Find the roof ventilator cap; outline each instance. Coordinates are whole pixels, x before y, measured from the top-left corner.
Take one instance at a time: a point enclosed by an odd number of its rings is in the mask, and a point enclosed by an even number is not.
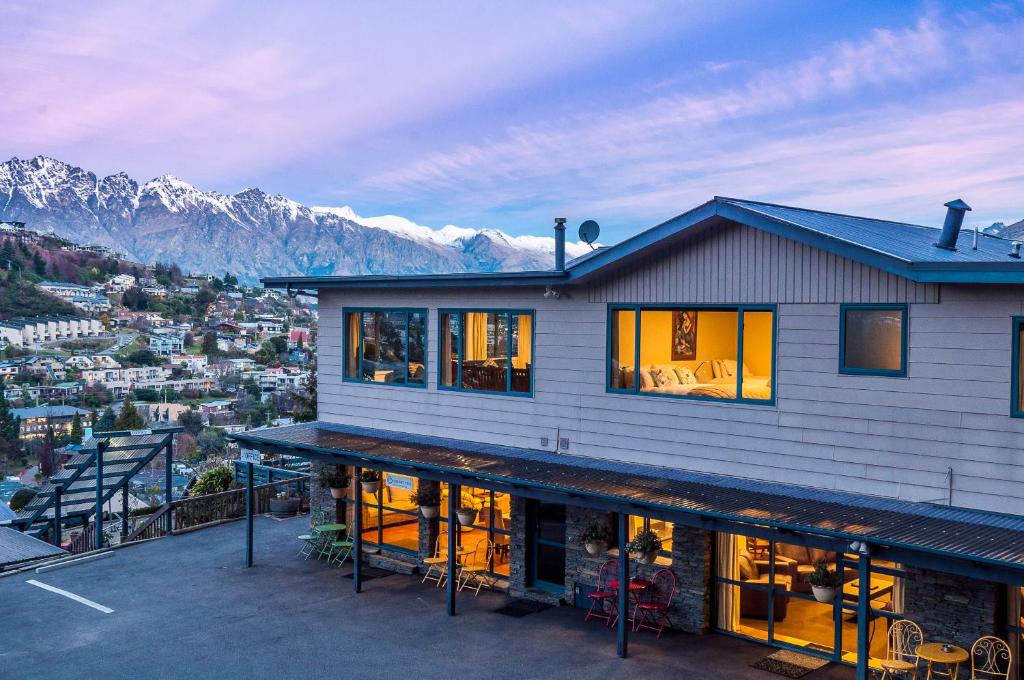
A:
[[[956,250],[957,241],[963,222],[966,212],[972,208],[961,199],[957,199],[944,204],[947,208],[947,212],[941,234],[939,239],[934,245],[937,247],[949,250]]]
[[[1011,257],[1020,259],[1021,255],[1021,251],[1022,241],[1012,241],[1011,246],[1011,251],[1008,255]]]
[[[555,271],[565,271],[565,244],[566,218],[557,216],[554,220],[555,240]]]

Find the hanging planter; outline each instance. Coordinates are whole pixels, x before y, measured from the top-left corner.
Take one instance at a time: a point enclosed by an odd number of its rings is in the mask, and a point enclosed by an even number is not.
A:
[[[380,485],[380,472],[373,470],[363,470],[360,476],[363,492],[370,494],[375,494],[378,492]]]
[[[649,529],[638,532],[626,547],[628,552],[637,556],[637,561],[642,564],[653,564],[657,557],[661,549],[661,540],[655,532]]]
[[[418,506],[424,518],[431,519],[435,518],[439,515],[441,499],[439,488],[435,485],[421,484],[410,498],[410,501]]]
[[[460,524],[464,526],[472,526],[477,518],[478,510],[473,507],[459,507],[456,512]]]
[[[820,562],[815,565],[814,571],[806,577],[806,582],[811,585],[813,596],[818,602],[830,604],[834,602],[836,593],[837,581],[836,573],[832,570],[824,562]]]
[[[581,533],[579,537],[579,541],[590,556],[597,556],[603,553],[607,550],[610,533],[606,523],[596,522],[591,522]]]
[[[338,500],[346,498],[349,494],[350,484],[350,478],[343,466],[338,466],[329,471],[331,469],[326,467],[319,477],[320,486],[329,488],[331,494],[334,499]]]

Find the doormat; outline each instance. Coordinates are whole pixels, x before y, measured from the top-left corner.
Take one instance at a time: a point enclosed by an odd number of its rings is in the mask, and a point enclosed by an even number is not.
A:
[[[554,607],[552,604],[522,599],[513,599],[498,609],[492,610],[496,613],[519,618],[535,613],[541,612]]]
[[[377,578],[381,578],[395,575],[395,572],[375,567],[368,567],[364,566],[361,570],[360,576],[363,583]],[[343,576],[343,578],[352,579],[355,577],[351,572]]]
[[[752,664],[751,667],[790,678],[800,678],[827,665],[829,661],[816,657],[809,656],[786,650],[780,650]]]

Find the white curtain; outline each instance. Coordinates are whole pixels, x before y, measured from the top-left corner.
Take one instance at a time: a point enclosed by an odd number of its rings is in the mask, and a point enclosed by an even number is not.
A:
[[[718,576],[739,581],[739,572],[737,556],[737,538],[734,534],[718,533],[717,552]],[[717,586],[719,598],[718,619],[717,624],[720,629],[727,631],[735,631],[739,622],[739,613],[736,599],[738,591],[736,586],[721,584]]]

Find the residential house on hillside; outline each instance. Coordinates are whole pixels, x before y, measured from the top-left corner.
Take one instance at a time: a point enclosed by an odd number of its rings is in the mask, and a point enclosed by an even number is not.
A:
[[[277,277],[264,280],[266,287],[319,291],[319,422],[234,435],[243,446],[306,456],[318,464],[382,471],[381,492],[351,492],[340,506],[355,534],[357,559],[386,568],[423,568],[423,558],[463,546],[489,556],[477,562],[515,596],[588,606],[606,561],[648,580],[661,568],[677,586],[668,614],[671,625],[693,633],[719,631],[857,666],[860,678],[885,655],[888,622],[907,617],[922,625],[927,639],[967,645],[986,633],[1019,642],[1024,570],[1024,307],[1024,265],[1014,244],[986,234],[960,232],[967,204],[950,201],[942,229],[727,198],[717,198],[629,239],[565,264],[564,221],[556,225],[556,267],[551,271],[395,276]],[[444,513],[426,520],[410,499],[423,485],[440,491]],[[833,593],[815,596],[807,578],[822,563],[841,581]],[[602,526],[614,552],[587,553],[580,534]],[[639,566],[626,559],[626,542],[639,537],[653,544]],[[314,509],[335,513],[335,500],[314,485]],[[452,521],[457,509],[466,510],[466,530]],[[624,651],[628,625],[617,630]]]
[[[182,353],[184,349],[184,341],[183,336],[173,333],[155,333],[149,337],[149,349],[155,354],[159,356],[168,356]]]
[[[11,346],[19,348],[37,346],[42,343],[79,338],[100,336],[104,331],[102,323],[98,320],[66,315],[46,315],[48,316],[21,317],[0,321],[0,337],[8,342]]]
[[[45,436],[48,428],[52,427],[57,434],[70,434],[74,417],[77,413],[82,419],[88,419],[90,411],[69,406],[54,405],[11,409],[12,415],[20,419],[20,435],[22,439],[28,440],[41,438]],[[83,426],[89,421],[83,420]]]
[[[77,284],[65,282],[43,281],[38,284],[39,288],[46,292],[70,303],[80,310],[87,313],[99,313],[111,310],[110,300],[98,290]]]
[[[129,274],[122,273],[116,275],[109,279],[105,285],[107,291],[115,293],[122,293],[136,286],[136,277]]]

